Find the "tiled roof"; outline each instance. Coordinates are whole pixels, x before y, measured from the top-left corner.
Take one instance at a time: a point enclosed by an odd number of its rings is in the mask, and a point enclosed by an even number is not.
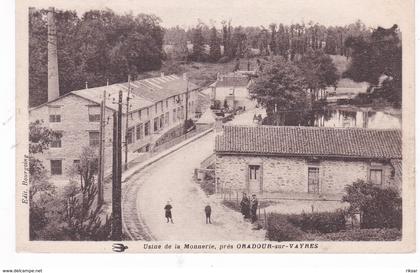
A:
[[[225,126],[223,135],[217,137],[215,149],[217,153],[234,153],[270,155],[309,156],[341,157],[383,159],[401,159],[401,130],[385,130],[353,128],[298,127],[278,126],[259,126],[255,127],[237,126]]]
[[[175,75],[167,75],[169,76],[164,76],[135,81],[131,81],[132,92],[130,96],[131,100],[130,101],[131,107],[129,111],[133,111],[150,106],[157,102],[186,92],[188,83],[188,90],[191,91],[199,88],[198,86]],[[103,95],[103,91],[106,90],[107,94],[107,99],[106,106],[114,110],[117,110],[117,105],[111,102],[116,102],[118,99],[118,94],[120,90],[123,92],[123,100],[125,103],[129,84],[127,83],[119,83],[106,86],[78,90],[70,92],[70,93],[84,98],[91,101],[99,104],[101,102]],[[51,102],[51,101],[29,109],[32,110],[46,105]],[[53,100],[57,100],[67,95],[67,94]],[[125,107],[122,108],[126,111]]]
[[[119,91],[121,90],[123,96],[122,98],[124,103],[126,103],[128,89],[123,86],[119,84],[115,84],[109,86],[93,88],[86,89],[70,92],[72,93],[96,103],[100,104],[102,100],[103,96],[103,91],[106,91],[106,106],[111,109],[117,111],[118,106],[119,105],[115,103],[118,102]],[[152,106],[154,103],[135,94],[130,94],[130,107],[129,112],[138,110],[143,108]],[[126,111],[126,107],[123,107],[123,113],[127,112]]]
[[[187,84],[189,92],[198,88],[198,86],[179,77],[175,75],[169,75],[171,76],[158,77],[135,81],[132,81],[133,93],[143,97],[144,98],[156,102],[187,92]],[[128,86],[127,82],[124,85]]]

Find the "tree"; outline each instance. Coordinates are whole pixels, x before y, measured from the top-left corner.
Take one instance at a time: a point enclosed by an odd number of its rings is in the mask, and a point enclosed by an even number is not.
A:
[[[306,97],[306,86],[304,78],[299,68],[295,65],[279,57],[275,57],[264,65],[263,70],[250,88],[250,93],[252,98],[257,100],[261,104],[266,107],[267,117],[266,124],[275,125],[285,125],[286,121],[286,113],[295,110],[303,111],[308,108]]]
[[[30,123],[29,128],[29,181],[30,187],[29,194],[30,216],[29,220],[30,236],[31,240],[38,239],[43,228],[47,226],[49,222],[48,216],[48,209],[51,205],[53,198],[56,193],[56,189],[54,185],[49,182],[45,169],[40,159],[35,158],[37,153],[42,153],[48,149],[50,142],[55,138],[55,133],[51,130],[43,126],[43,122],[38,120]]]
[[[110,238],[111,222],[108,216],[102,217],[104,212],[103,207],[99,206],[95,203],[98,192],[97,185],[95,179],[98,169],[98,153],[97,149],[90,147],[84,147],[79,157],[78,162],[70,172],[71,178],[69,184],[65,186],[62,196],[59,198],[61,205],[61,217],[57,220],[56,224],[59,228],[54,231],[54,239],[58,240],[107,240]],[[80,184],[73,178],[80,177]]]
[[[178,61],[186,61],[188,56],[187,37],[185,30],[181,29],[178,25],[176,28],[172,28],[170,32],[169,31],[170,38],[165,38],[167,39],[171,39],[166,43],[173,45],[173,49],[171,53],[172,59]],[[164,34],[168,36],[167,32]]]
[[[85,13],[80,17],[73,11],[55,10],[57,37],[57,42],[60,96],[72,91],[84,88],[86,80],[90,87],[104,86],[108,78],[110,84],[126,81],[128,73],[134,77],[146,71],[160,69],[164,55],[162,51],[164,30],[160,25],[160,19],[153,15],[140,14],[136,16],[130,14],[118,15],[110,10],[92,10]],[[31,108],[47,101],[47,26],[46,15],[48,11],[33,9],[29,15],[29,101]]]
[[[402,53],[401,40],[399,36],[398,26],[395,25],[389,29],[379,27],[374,31],[368,39],[361,37],[350,37],[345,41],[346,46],[352,49],[352,62],[350,67],[343,75],[357,81],[367,81],[373,86],[378,86],[376,96],[384,98],[393,103],[399,106],[401,105],[402,91]],[[379,80],[384,76],[386,77],[386,82]]]
[[[319,97],[319,91],[322,90],[329,86],[335,86],[339,78],[338,72],[335,66],[332,61],[331,57],[327,55],[321,50],[315,50],[309,49],[303,56],[299,62],[298,60],[298,65],[302,71],[306,82],[311,94],[312,102],[314,99]]]
[[[244,57],[247,47],[247,39],[246,35],[243,31],[242,27],[238,27],[234,28],[234,30],[231,41],[230,48],[230,58],[240,58]]]
[[[191,58],[195,61],[205,61],[206,59],[205,49],[204,38],[201,31],[201,26],[198,26],[194,29],[192,42],[193,46],[193,50]]]
[[[210,42],[210,51],[209,56],[210,54],[210,59],[214,62],[218,61],[221,57],[221,52],[219,39],[217,35],[217,31],[215,27],[212,27],[211,31]]]
[[[270,49],[270,51],[273,55],[277,55],[278,53],[277,41],[276,37],[277,35],[276,31],[277,25],[273,23],[269,25],[269,27],[271,31],[271,37],[269,45]]]
[[[78,164],[74,166],[70,173],[70,177],[80,177],[80,189],[83,190],[88,187],[90,184],[94,183],[95,176],[98,171],[98,149],[93,147],[88,146],[82,148],[82,152],[78,160]]]

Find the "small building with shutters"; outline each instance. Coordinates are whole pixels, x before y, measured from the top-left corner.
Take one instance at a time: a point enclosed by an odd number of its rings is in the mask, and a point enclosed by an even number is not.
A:
[[[265,126],[252,127],[242,126],[225,126],[223,134],[216,137],[215,151],[216,155],[215,172],[218,192],[230,191],[264,194],[282,194],[324,198],[328,196],[340,197],[345,193],[345,186],[359,180],[368,181],[382,187],[391,187],[401,190],[401,165],[402,159],[401,130],[387,130],[352,128]]]

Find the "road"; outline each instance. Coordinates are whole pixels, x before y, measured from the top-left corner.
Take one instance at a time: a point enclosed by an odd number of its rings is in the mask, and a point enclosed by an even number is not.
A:
[[[162,159],[131,177],[125,186],[123,201],[123,218],[125,230],[129,232],[133,240],[183,240],[218,241],[223,240],[260,241],[264,240],[264,231],[252,230],[252,226],[248,222],[244,222],[241,214],[225,207],[214,196],[208,197],[192,179],[195,167],[199,167],[201,161],[213,153],[215,133],[210,133]],[[166,223],[163,209],[168,200],[172,203],[174,224]],[[208,203],[212,208],[212,218],[213,224],[205,224],[204,208]]]

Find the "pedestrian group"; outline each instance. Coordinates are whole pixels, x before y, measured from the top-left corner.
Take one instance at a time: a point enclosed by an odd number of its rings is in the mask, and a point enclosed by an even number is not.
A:
[[[243,193],[243,197],[240,204],[241,208],[241,212],[243,215],[245,220],[251,220],[251,224],[257,221],[257,215],[258,201],[255,194],[253,194],[251,200],[248,198],[246,193]],[[165,213],[165,217],[167,221],[167,223],[171,222],[173,224],[172,212],[171,211],[173,207],[172,206],[168,200],[167,203],[164,208]],[[204,210],[206,219],[206,224],[212,224],[211,217],[211,213],[212,209],[209,203],[205,206]]]

